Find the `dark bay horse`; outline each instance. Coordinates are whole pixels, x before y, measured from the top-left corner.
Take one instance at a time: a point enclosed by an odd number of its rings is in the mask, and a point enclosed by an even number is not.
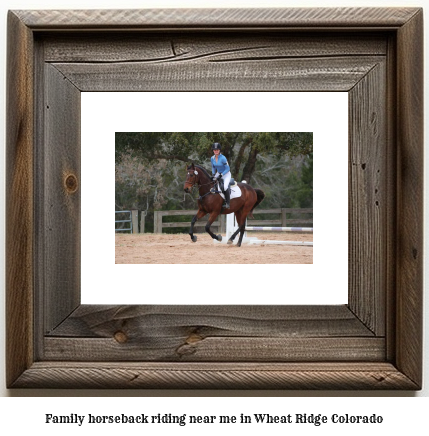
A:
[[[198,213],[192,218],[191,227],[189,233],[193,242],[197,242],[197,238],[193,233],[194,226],[197,220],[209,213],[209,218],[205,228],[206,232],[214,239],[221,241],[222,235],[215,235],[210,229],[212,224],[220,214],[226,214],[235,213],[238,229],[229,239],[228,244],[232,244],[236,236],[240,232],[239,240],[236,246],[241,247],[242,240],[245,230],[245,225],[247,216],[252,213],[255,207],[261,203],[265,196],[262,190],[253,188],[249,185],[245,183],[237,183],[241,189],[241,196],[230,200],[230,208],[226,209],[222,209],[223,199],[219,194],[210,192],[215,185],[209,173],[202,166],[192,164],[187,167],[187,175],[184,187],[185,192],[190,193],[194,186],[198,186],[199,190],[198,207]]]

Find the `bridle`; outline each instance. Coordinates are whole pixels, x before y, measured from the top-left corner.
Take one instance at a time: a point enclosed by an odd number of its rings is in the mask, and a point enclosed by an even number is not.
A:
[[[197,170],[188,170],[188,176],[193,177],[194,179],[193,183],[192,181],[191,189],[194,188],[195,185],[200,186],[213,185],[216,183],[212,181],[211,181],[208,183],[202,184],[200,183]],[[191,182],[186,181],[185,184],[190,184]]]
[[[201,201],[202,199],[210,194],[214,194],[217,193],[215,190],[216,181],[210,180],[210,182],[202,184],[200,182],[198,175],[199,174],[197,170],[187,169],[187,174],[188,176],[186,181],[185,182],[185,186],[187,185],[191,185],[190,189],[192,192],[192,190],[196,184],[200,187],[209,185],[213,186],[204,194],[199,196],[197,199]],[[192,178],[190,177],[194,178],[192,182],[188,181],[188,178]]]

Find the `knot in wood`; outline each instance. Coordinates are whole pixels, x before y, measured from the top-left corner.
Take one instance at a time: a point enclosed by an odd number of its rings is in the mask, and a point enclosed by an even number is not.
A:
[[[200,341],[203,340],[202,336],[199,335],[195,333],[192,333],[186,340],[186,344],[190,344],[189,345]]]
[[[68,193],[73,193],[77,191],[78,187],[78,182],[76,176],[72,174],[70,174],[66,176],[65,181],[65,186]]]
[[[126,334],[125,333],[121,331],[117,331],[114,335],[114,339],[119,343],[123,343],[127,342],[128,338]]]

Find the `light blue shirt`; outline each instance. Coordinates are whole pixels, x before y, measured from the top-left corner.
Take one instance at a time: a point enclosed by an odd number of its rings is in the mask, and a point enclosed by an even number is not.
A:
[[[215,155],[211,157],[212,168],[212,172],[214,176],[216,173],[217,172],[223,175],[229,172],[230,168],[227,160],[225,156],[220,153],[218,156],[218,160],[216,163],[216,157]]]

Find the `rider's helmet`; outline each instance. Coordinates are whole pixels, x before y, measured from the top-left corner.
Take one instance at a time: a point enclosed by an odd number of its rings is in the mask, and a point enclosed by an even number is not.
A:
[[[212,146],[212,150],[221,150],[221,146],[220,143],[213,143]]]

